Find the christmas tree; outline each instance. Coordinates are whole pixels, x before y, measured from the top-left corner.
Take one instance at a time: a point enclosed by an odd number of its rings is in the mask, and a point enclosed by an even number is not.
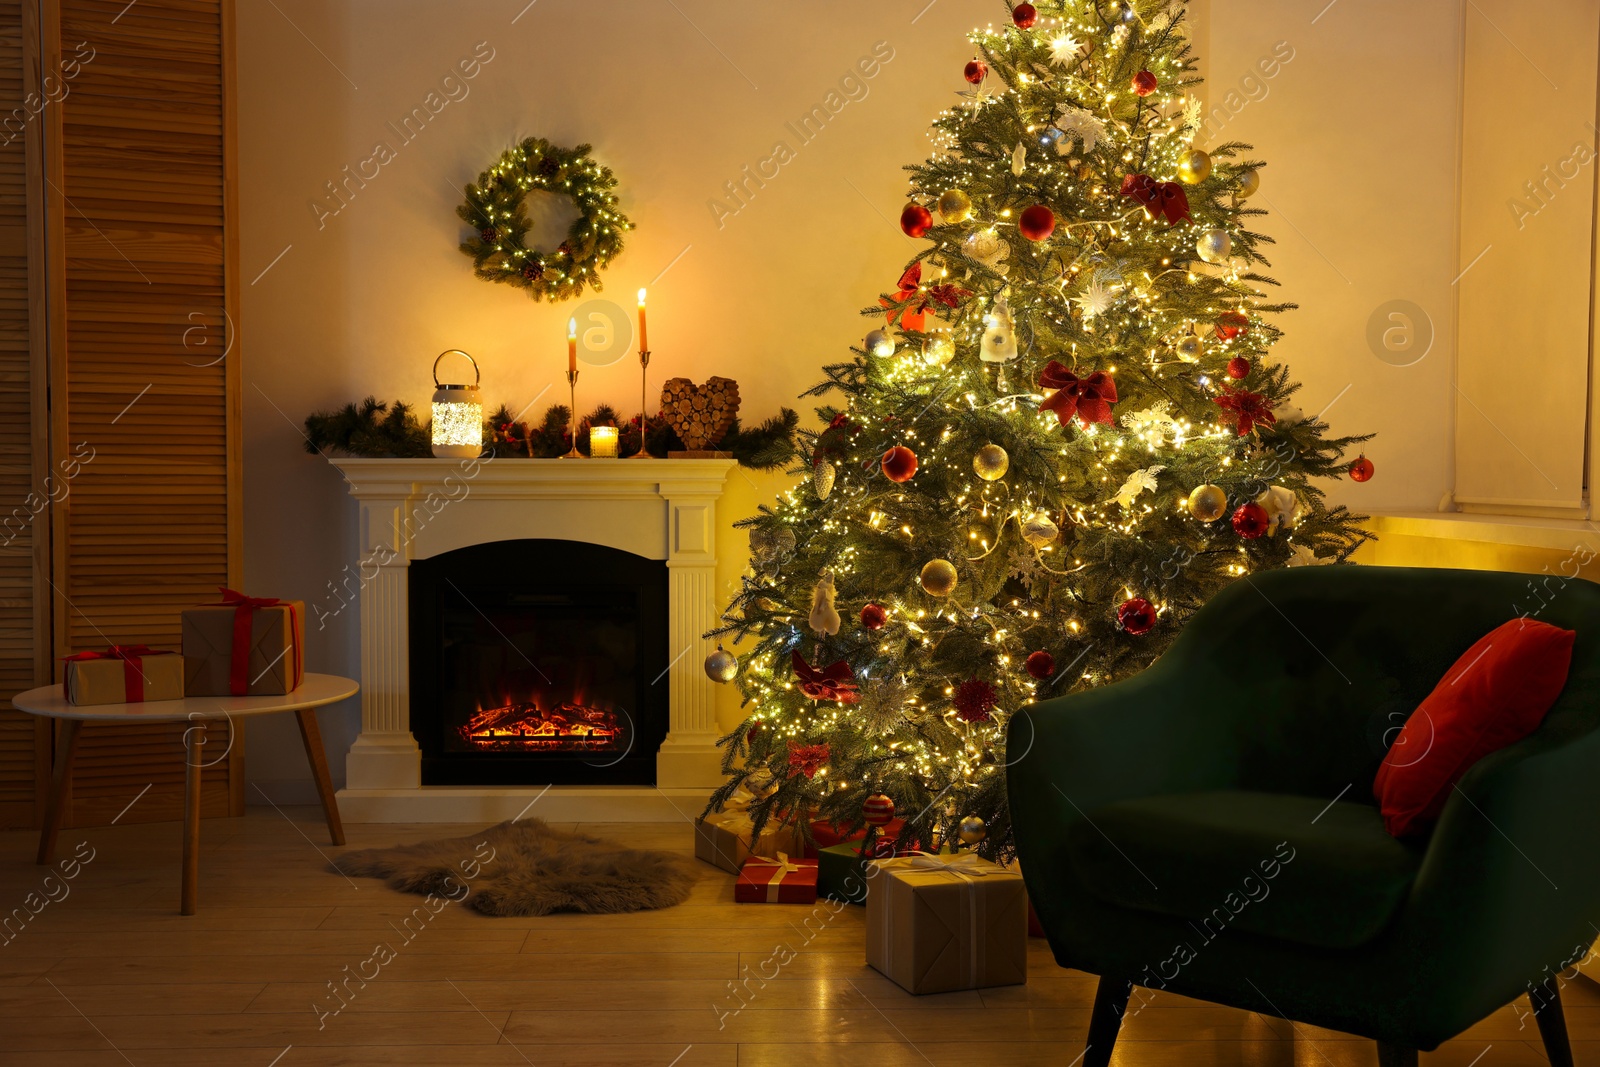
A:
[[[758,824],[807,812],[854,828],[885,821],[889,798],[905,822],[904,842],[964,839],[990,856],[1011,850],[1005,794],[1006,722],[1018,706],[1127,677],[1152,663],[1193,613],[1221,587],[1264,568],[1342,562],[1365,538],[1359,516],[1327,503],[1316,479],[1372,476],[1370,460],[1345,458],[1364,437],[1329,437],[1327,425],[1293,406],[1297,386],[1270,354],[1282,335],[1274,320],[1295,305],[1276,300],[1251,198],[1264,165],[1245,143],[1201,144],[1203,116],[1182,4],[1161,0],[1064,0],[1012,6],[1003,25],[975,31],[961,99],[934,121],[934,156],[913,167],[901,228],[926,243],[870,313],[883,323],[814,390],[825,429],[808,435],[807,481],[749,520],[752,565],[714,635],[740,640],[740,659],[713,653],[706,670],[742,687],[748,718],[723,740],[728,781],[711,797],[712,808],[746,786]]]

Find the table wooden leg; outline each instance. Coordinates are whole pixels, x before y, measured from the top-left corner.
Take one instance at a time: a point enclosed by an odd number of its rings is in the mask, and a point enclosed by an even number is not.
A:
[[[194,915],[197,911],[200,815],[200,805],[202,774],[202,747],[205,742],[206,727],[203,721],[196,720],[185,731],[185,756],[186,760],[182,881],[180,910],[182,915]]]
[[[321,737],[315,708],[304,708],[296,711],[296,716],[333,845],[345,845],[345,839],[325,752]]]
[[[61,719],[51,781],[47,798],[36,861],[40,866],[53,862],[56,843],[62,819],[77,745],[83,721],[75,719]]]

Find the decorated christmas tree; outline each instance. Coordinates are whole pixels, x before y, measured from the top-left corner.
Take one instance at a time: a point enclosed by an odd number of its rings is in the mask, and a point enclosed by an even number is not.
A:
[[[901,228],[925,244],[869,313],[879,322],[850,360],[828,366],[803,483],[749,521],[752,564],[715,635],[740,644],[707,660],[707,671],[742,687],[748,716],[724,741],[728,780],[711,799],[717,808],[741,785],[754,794],[757,824],[806,812],[849,826],[885,823],[891,800],[908,843],[962,838],[992,856],[1011,850],[1005,786],[1007,720],[1019,706],[1128,677],[1151,663],[1209,596],[1263,568],[1343,562],[1364,538],[1359,516],[1327,503],[1317,479],[1372,476],[1371,461],[1347,453],[1365,437],[1336,437],[1292,403],[1297,386],[1272,356],[1288,304],[1276,299],[1252,200],[1264,165],[1244,143],[1203,144],[1203,113],[1182,4],[1161,0],[1058,0],[1012,6],[1002,25],[976,31],[959,101],[935,119],[933,157],[913,167]]]

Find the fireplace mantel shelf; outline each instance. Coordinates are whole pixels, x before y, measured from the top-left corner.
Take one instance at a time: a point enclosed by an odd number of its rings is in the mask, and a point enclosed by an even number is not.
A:
[[[409,563],[456,549],[511,538],[547,538],[604,545],[668,563],[670,729],[657,757],[657,786],[553,787],[540,803],[541,814],[559,821],[678,818],[720,780],[714,686],[700,667],[713,645],[701,637],[717,619],[715,510],[734,460],[339,459],[329,461],[341,472],[359,509],[358,557],[364,581],[360,604],[363,700],[362,729],[347,758],[347,787],[339,793],[341,808],[350,821],[465,821],[510,818],[547,787],[421,786],[419,749],[410,729]]]

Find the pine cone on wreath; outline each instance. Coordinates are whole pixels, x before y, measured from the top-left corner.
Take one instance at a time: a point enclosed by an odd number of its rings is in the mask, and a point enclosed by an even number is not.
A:
[[[487,244],[493,244],[498,238],[498,230],[492,226],[480,228],[479,233],[480,239]]]

